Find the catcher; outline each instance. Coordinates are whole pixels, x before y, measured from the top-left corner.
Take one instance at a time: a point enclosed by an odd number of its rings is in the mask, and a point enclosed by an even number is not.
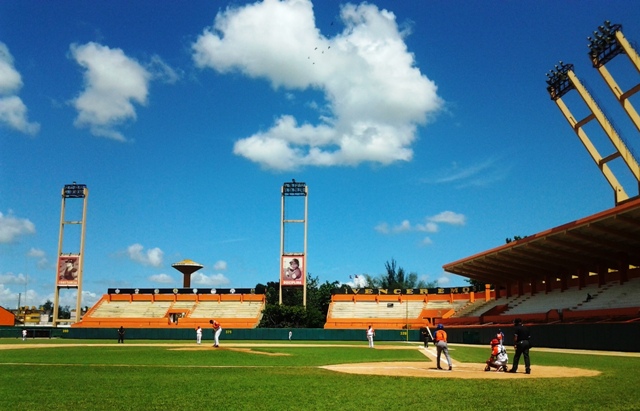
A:
[[[492,349],[490,358],[486,362],[485,371],[491,371],[492,367],[496,369],[496,371],[500,371],[507,372],[508,356],[505,348],[498,339],[493,339],[491,342],[491,349]]]

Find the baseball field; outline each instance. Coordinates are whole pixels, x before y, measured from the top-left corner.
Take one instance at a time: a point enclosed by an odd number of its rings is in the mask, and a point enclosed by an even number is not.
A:
[[[455,410],[509,409],[514,410],[640,410],[640,353],[628,353],[575,351],[535,348],[531,351],[532,375],[525,375],[522,360],[517,374],[482,371],[490,348],[483,346],[450,345],[450,351],[454,364],[453,371],[436,370],[433,345],[426,350],[420,344],[378,341],[375,349],[369,349],[366,342],[221,341],[221,348],[212,348],[210,341],[200,345],[185,341],[127,341],[123,344],[102,340],[37,340],[0,339],[0,410],[352,410],[428,409],[434,407]]]

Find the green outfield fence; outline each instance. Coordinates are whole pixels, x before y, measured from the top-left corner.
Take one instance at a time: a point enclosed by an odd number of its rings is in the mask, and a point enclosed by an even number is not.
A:
[[[528,325],[532,335],[531,342],[533,347],[580,349],[633,352],[640,352],[640,322],[620,323],[558,324],[536,325]],[[446,328],[449,342],[453,343],[476,344],[484,345],[489,343],[500,329],[505,335],[507,345],[512,341],[513,327],[483,326],[452,326]],[[28,331],[28,338],[110,339],[117,340],[116,329],[100,328],[26,327]],[[292,328],[292,339],[302,341],[361,341],[366,344],[365,330],[309,329]],[[128,328],[126,332],[126,340],[195,340],[195,330],[187,329]],[[223,329],[222,340],[288,340],[289,329],[258,328],[254,329]],[[376,330],[375,341],[406,342],[420,342],[420,332],[416,329],[409,330]],[[0,327],[0,338],[22,338],[22,327]],[[205,328],[203,337],[205,341],[213,339],[212,330]]]

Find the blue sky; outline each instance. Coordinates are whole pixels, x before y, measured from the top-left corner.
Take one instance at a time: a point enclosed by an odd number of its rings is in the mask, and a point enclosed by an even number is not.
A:
[[[309,185],[308,272],[324,280],[348,283],[355,274],[379,275],[392,257],[404,269],[443,286],[466,285],[463,278],[443,272],[442,265],[502,244],[508,236],[532,234],[613,207],[612,189],[546,92],[545,74],[560,60],[570,63],[620,129],[631,148],[640,153],[639,135],[589,61],[586,37],[606,20],[622,24],[626,38],[640,42],[640,6],[634,1],[373,1],[368,3],[300,0],[251,2],[194,0],[182,5],[172,1],[48,2],[2,1],[0,9],[0,305],[14,309],[20,292],[23,304],[36,305],[53,298],[62,187],[75,181],[89,187],[82,305],[93,305],[108,287],[180,287],[183,279],[170,265],[187,257],[205,266],[191,280],[198,287],[241,288],[278,280],[280,241],[280,187],[293,178]],[[627,89],[640,82],[640,76],[623,55],[607,65],[619,84]],[[631,196],[639,194],[623,163],[612,167]],[[613,151],[594,126],[592,135],[605,155]],[[64,252],[75,251],[74,234],[67,229]],[[75,295],[63,292],[63,302],[75,307]],[[68,199],[68,214],[79,211]],[[574,98],[576,113],[585,106]]]

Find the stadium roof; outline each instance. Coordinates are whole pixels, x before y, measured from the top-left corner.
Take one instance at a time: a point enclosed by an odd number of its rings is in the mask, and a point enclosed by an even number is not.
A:
[[[602,267],[618,269],[621,262],[640,267],[640,198],[635,198],[603,212],[559,226],[454,262],[444,265],[443,270],[486,283],[501,284],[542,280],[549,276],[556,278],[563,274],[577,275],[579,269],[597,272]]]

